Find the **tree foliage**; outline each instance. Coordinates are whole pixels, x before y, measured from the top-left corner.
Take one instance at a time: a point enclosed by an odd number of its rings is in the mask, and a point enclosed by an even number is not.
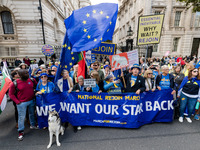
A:
[[[184,2],[189,9],[192,5],[193,7],[193,12],[198,12],[196,11],[200,12],[200,0],[178,0],[176,1]]]

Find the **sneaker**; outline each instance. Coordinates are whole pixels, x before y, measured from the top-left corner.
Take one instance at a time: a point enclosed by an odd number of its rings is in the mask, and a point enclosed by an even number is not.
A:
[[[38,126],[30,126],[30,129],[38,129]]]
[[[188,117],[186,117],[186,119],[188,123],[192,123],[192,120]]]
[[[195,120],[199,120],[199,115],[197,113],[194,117]]]
[[[183,123],[181,122],[183,122],[183,117],[179,117],[179,122]]]
[[[81,126],[78,126],[77,129],[79,131],[82,129]]]
[[[22,141],[23,140],[24,132],[20,132],[18,138],[19,141]]]

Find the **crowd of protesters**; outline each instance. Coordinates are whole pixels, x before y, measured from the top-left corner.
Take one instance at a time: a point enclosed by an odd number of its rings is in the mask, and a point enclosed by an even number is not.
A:
[[[63,69],[61,75],[62,77],[56,82],[54,82],[59,63],[54,60],[47,65],[46,66],[41,58],[38,63],[38,68],[33,69],[31,73],[27,71],[31,63],[30,59],[26,57],[22,60],[16,59],[15,63],[16,67],[11,74],[13,82],[9,90],[9,96],[13,102],[15,109],[15,116],[19,133],[18,140],[23,140],[24,130],[25,126],[24,125],[25,117],[29,121],[31,129],[37,129],[37,125],[35,115],[35,103],[34,99],[36,95],[54,92],[94,92],[99,94],[102,92],[108,92],[113,89],[120,88],[122,92],[133,92],[137,94],[144,92],[160,90],[171,89],[171,93],[176,101],[174,118],[179,119],[179,122],[183,122],[184,118],[184,114],[186,107],[188,112],[186,118],[187,122],[192,123],[191,117],[194,111],[196,105],[196,111],[194,119],[199,120],[199,115],[200,111],[199,107],[200,97],[200,71],[198,63],[198,58],[194,56],[190,57],[177,56],[173,57],[168,56],[161,59],[159,58],[150,58],[146,59],[143,57],[139,58],[139,63],[123,69],[120,73],[119,78],[116,79],[110,65],[109,59],[101,56],[99,60],[91,64],[88,68],[86,78],[95,79],[96,85],[92,87],[84,87],[84,80],[83,76],[78,76],[78,64],[75,64],[70,71]],[[6,59],[2,59],[1,66],[10,66]],[[81,127],[74,127],[75,132],[81,129]],[[36,64],[36,59],[31,62]]]

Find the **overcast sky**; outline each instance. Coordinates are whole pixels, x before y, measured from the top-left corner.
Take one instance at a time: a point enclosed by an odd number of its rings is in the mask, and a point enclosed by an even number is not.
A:
[[[91,0],[92,5],[93,5],[101,3],[107,3],[105,2],[112,3],[118,3],[118,0]]]

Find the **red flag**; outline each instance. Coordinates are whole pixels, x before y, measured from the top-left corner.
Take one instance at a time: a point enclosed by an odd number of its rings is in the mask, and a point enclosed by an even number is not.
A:
[[[86,70],[85,64],[86,66],[85,61],[85,51],[81,54],[83,54],[82,58],[83,57],[81,61],[78,62],[78,66],[79,64],[78,69],[77,77],[82,76],[85,78],[85,72],[86,74],[85,68]]]

